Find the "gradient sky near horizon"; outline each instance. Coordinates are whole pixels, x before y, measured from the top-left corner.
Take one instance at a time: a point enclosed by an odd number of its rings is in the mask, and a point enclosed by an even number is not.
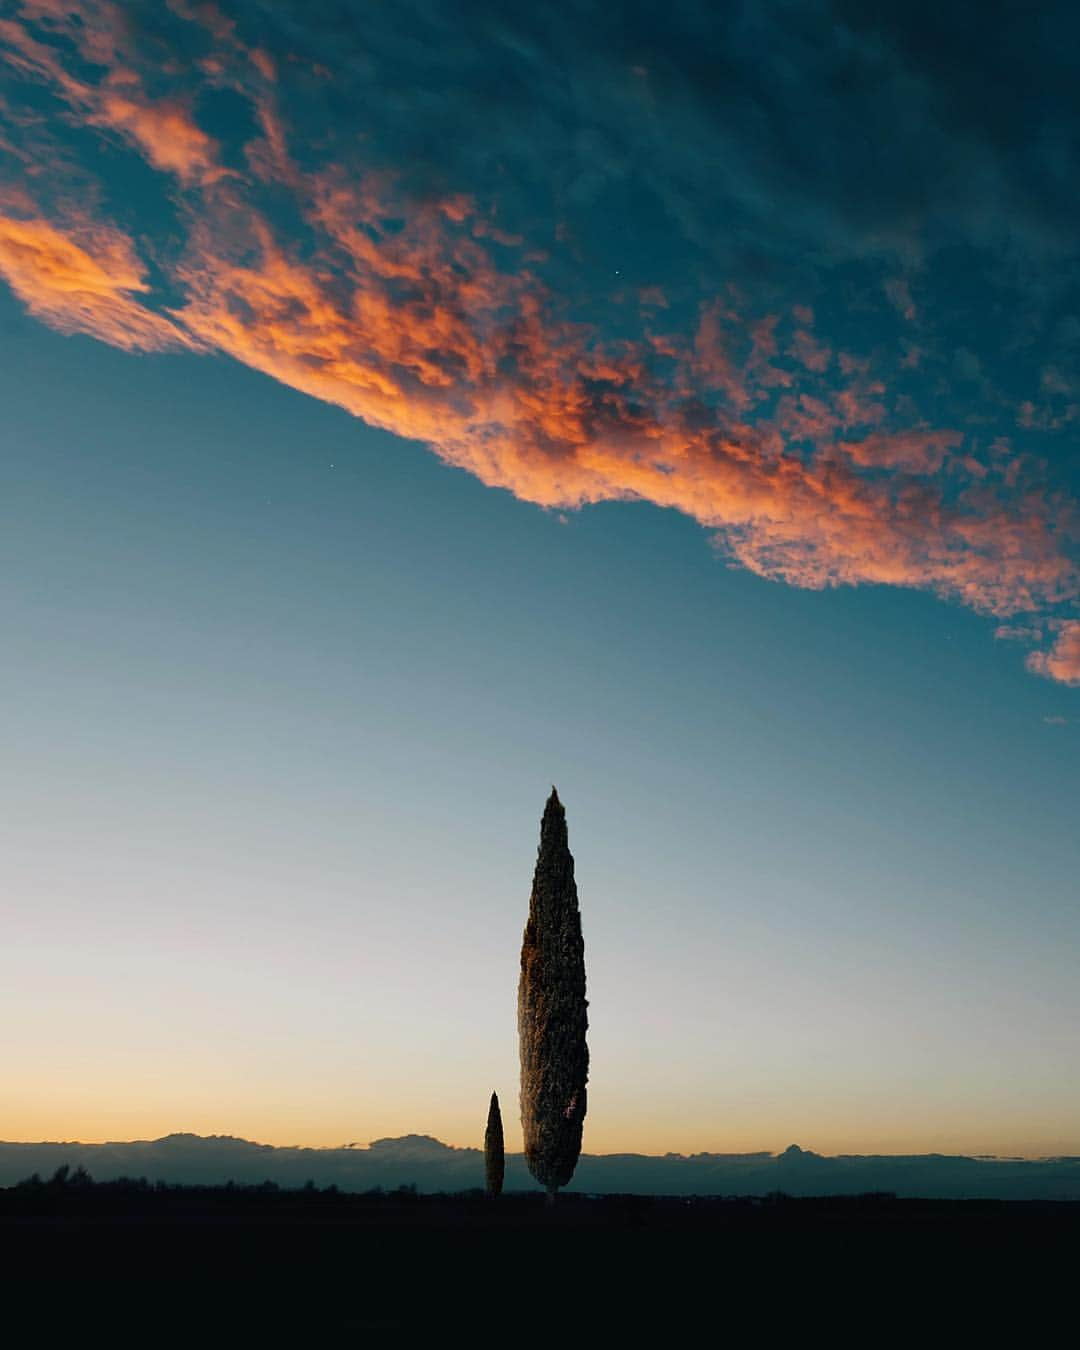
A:
[[[655,4],[301,0],[0,0],[0,602],[4,622],[0,994],[4,1072],[0,1138],[122,1139],[186,1130],[326,1146],[411,1132],[477,1145],[493,1088],[518,1149],[515,984],[541,813],[553,782],[565,803],[583,910],[592,1060],[585,1150],[1048,1153],[1080,1153],[1080,235],[1080,17],[1073,6],[865,3]]]

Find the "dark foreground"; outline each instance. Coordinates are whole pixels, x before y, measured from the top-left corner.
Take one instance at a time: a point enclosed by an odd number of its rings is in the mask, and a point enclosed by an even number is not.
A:
[[[967,1344],[976,1327],[1013,1328],[1032,1344],[1076,1289],[1080,1203],[898,1200],[889,1196],[765,1200],[563,1196],[549,1209],[540,1195],[419,1196],[406,1192],[371,1195],[265,1189],[45,1185],[0,1190],[0,1257],[4,1279],[3,1324],[20,1332],[19,1344],[61,1345],[72,1336],[107,1333],[113,1344],[360,1344],[367,1333],[396,1338],[461,1331],[476,1341],[575,1346],[584,1332],[667,1343],[677,1334],[704,1330],[717,1339],[736,1332],[758,1344],[785,1343],[792,1327],[854,1345],[902,1337],[911,1344],[936,1344],[946,1335]]]

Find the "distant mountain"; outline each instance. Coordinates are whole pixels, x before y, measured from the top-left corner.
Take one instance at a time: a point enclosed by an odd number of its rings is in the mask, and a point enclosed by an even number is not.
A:
[[[940,1155],[822,1155],[792,1146],[782,1153],[664,1155],[614,1154],[581,1156],[570,1190],[593,1193],[762,1195],[778,1191],[797,1196],[888,1191],[903,1197],[1034,1199],[1080,1199],[1080,1156],[1034,1160]],[[229,1136],[200,1136],[180,1132],[156,1140],[92,1144],[72,1142],[0,1143],[0,1185],[9,1186],[35,1172],[47,1177],[64,1164],[85,1167],[97,1181],[126,1176],[180,1183],[257,1183],[268,1179],[283,1187],[300,1187],[307,1181],[353,1191],[413,1185],[421,1192],[458,1191],[483,1186],[483,1157],[480,1149],[451,1147],[428,1135],[410,1135],[337,1148],[274,1147]],[[506,1190],[537,1189],[519,1153],[506,1158]]]

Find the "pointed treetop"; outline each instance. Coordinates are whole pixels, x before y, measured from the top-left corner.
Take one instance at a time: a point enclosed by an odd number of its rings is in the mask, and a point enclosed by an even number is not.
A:
[[[502,1192],[505,1168],[504,1142],[503,1129],[497,1094],[492,1092],[484,1138],[485,1184],[486,1193],[491,1197],[497,1196]]]
[[[567,838],[565,811],[554,786],[545,806],[541,826],[541,847],[545,844],[557,844],[565,847]]]

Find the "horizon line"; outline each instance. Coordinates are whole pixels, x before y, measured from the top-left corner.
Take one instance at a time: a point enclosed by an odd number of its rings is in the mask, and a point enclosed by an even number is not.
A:
[[[862,1158],[959,1158],[989,1162],[1043,1162],[1080,1161],[1080,1152],[1035,1154],[978,1152],[946,1152],[936,1149],[902,1152],[828,1152],[791,1143],[782,1149],[721,1150],[712,1149],[686,1153],[676,1150],[654,1153],[631,1149],[596,1152],[582,1151],[582,1158],[638,1157],[662,1161],[691,1160],[710,1157],[779,1159],[785,1156],[830,1159]],[[126,1145],[157,1144],[176,1139],[193,1139],[201,1142],[228,1141],[274,1151],[334,1152],[367,1153],[376,1145],[414,1140],[428,1141],[450,1151],[483,1153],[483,1144],[451,1144],[431,1134],[410,1132],[402,1135],[381,1136],[364,1144],[355,1141],[339,1144],[268,1143],[233,1134],[200,1134],[194,1131],[177,1130],[159,1136],[122,1139],[0,1139],[0,1147],[78,1146],[95,1148]],[[524,1151],[507,1150],[506,1157],[525,1158]]]

